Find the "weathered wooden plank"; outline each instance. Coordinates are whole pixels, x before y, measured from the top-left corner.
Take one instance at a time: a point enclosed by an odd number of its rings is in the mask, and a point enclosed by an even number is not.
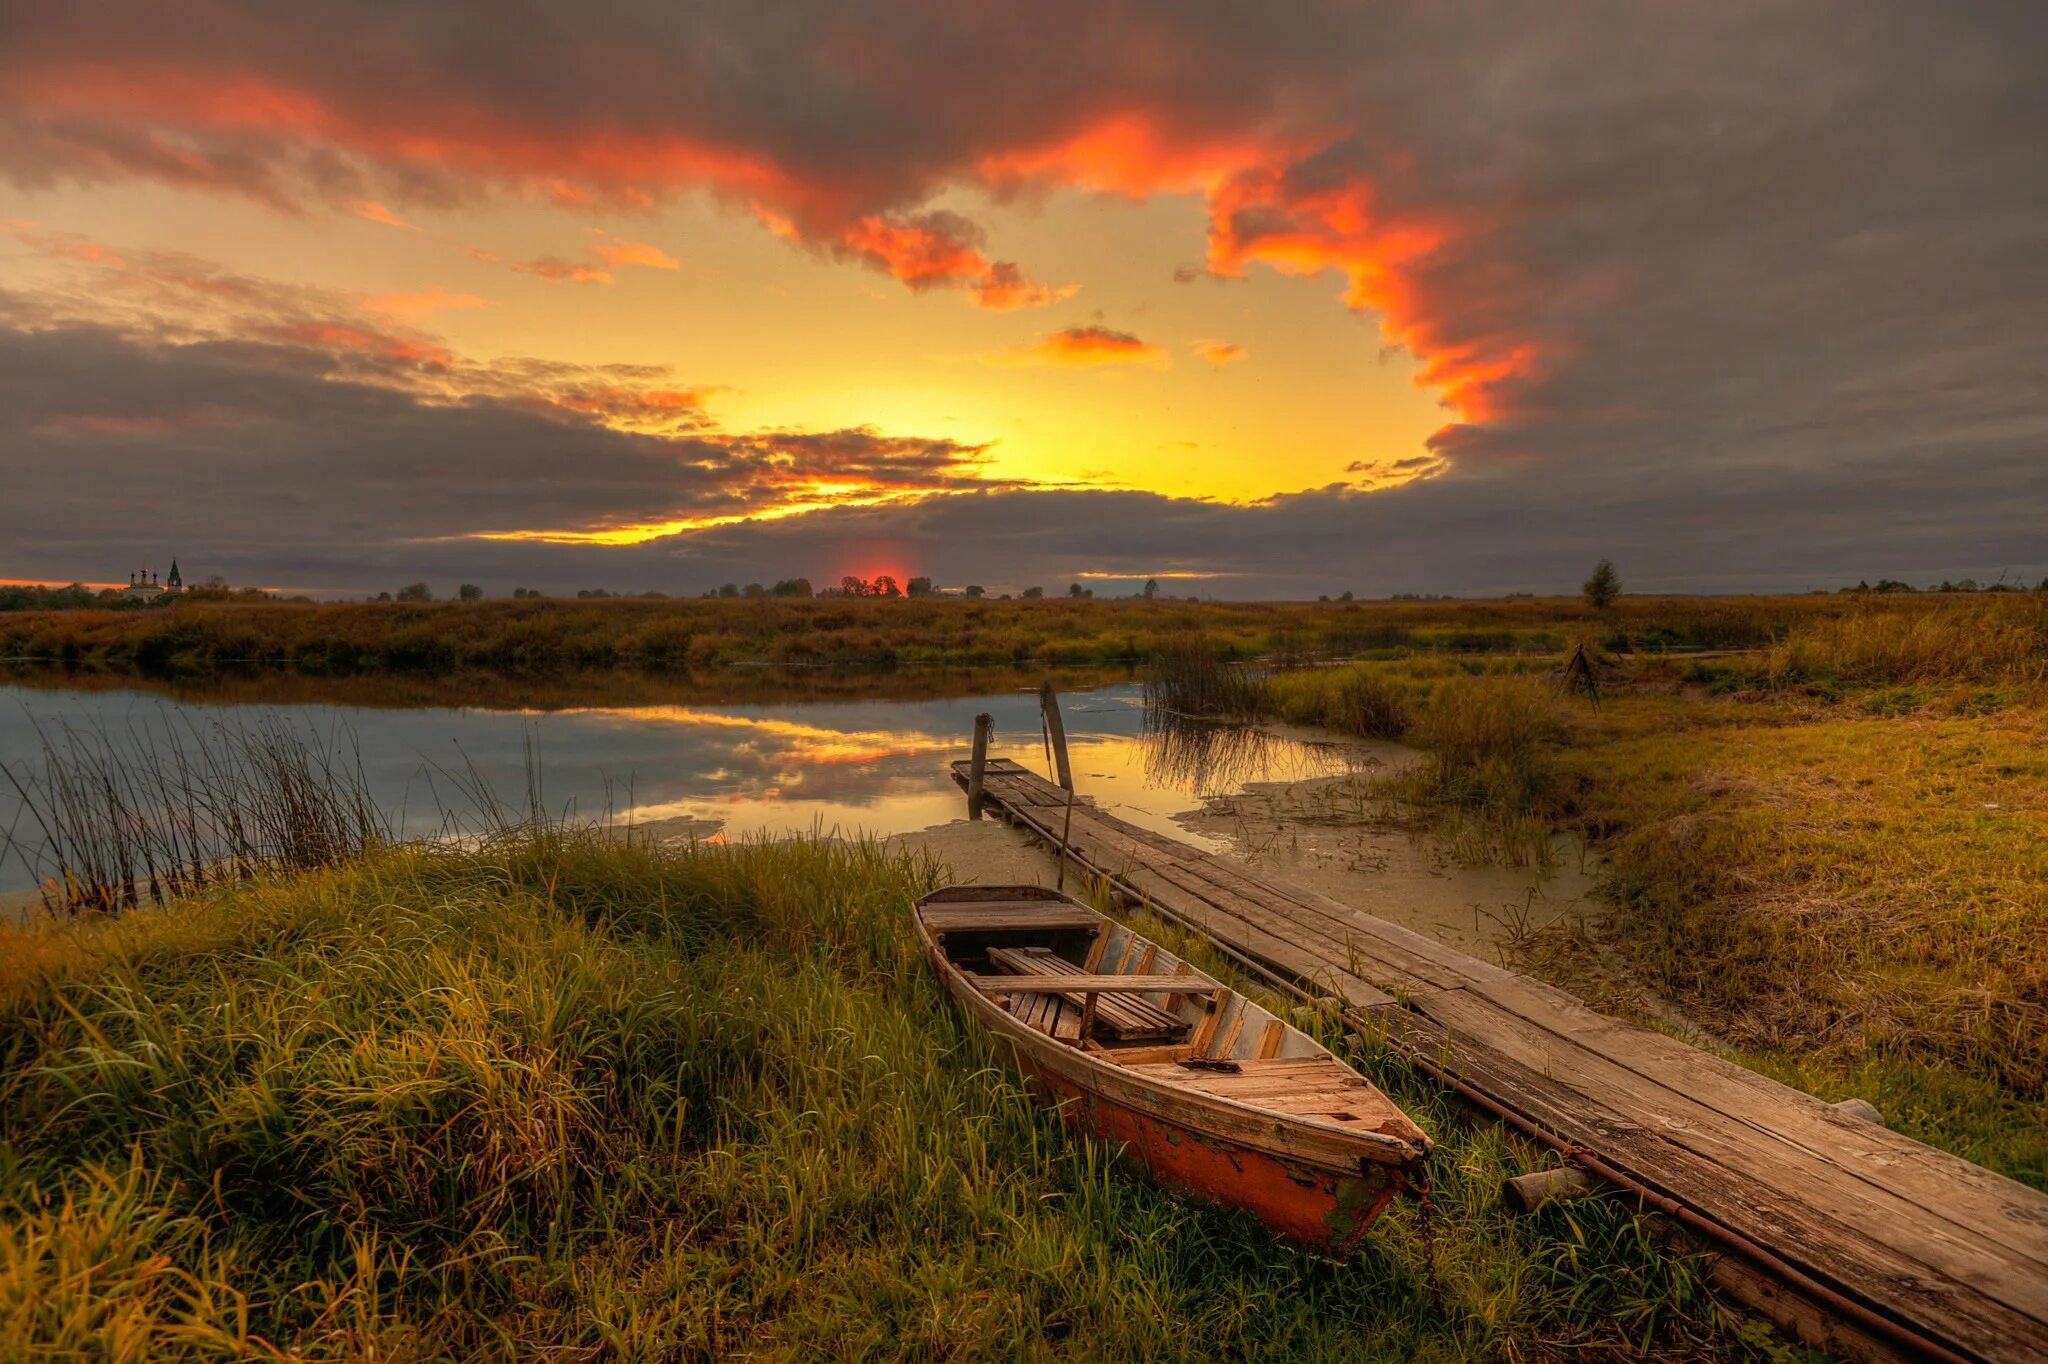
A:
[[[1256,874],[1084,806],[1071,845],[1077,860],[1231,947],[1355,1001],[1357,1016],[1380,1020],[1400,1046],[1445,1065],[1462,1080],[1564,1140],[1584,1145],[1648,1186],[1772,1248],[1817,1278],[1970,1354],[1999,1361],[2048,1358],[2048,1197],[1881,1128],[1856,1122],[1805,1095],[1676,1041],[1597,1014],[1570,997],[1304,888]],[[1043,833],[1064,792],[1014,764],[1004,773],[1006,810]],[[1396,1006],[1375,984],[1407,991],[1416,1014]],[[1197,1033],[1197,1045],[1219,1022],[1212,1008]],[[1313,1090],[1282,1102],[1322,1103]]]
[[[1332,926],[1331,935],[1370,961],[1384,961],[1388,968],[1437,983],[1440,987],[1484,981],[1517,979],[1513,973],[1474,957],[1415,930],[1369,915],[1319,892],[1274,879],[1257,877],[1218,858],[1208,858],[1176,869],[1177,874],[1198,876],[1209,883],[1278,906],[1293,906]]]
[[[1173,1013],[1138,999],[1120,994],[1111,994],[1098,1001],[1097,1018],[1113,1031],[1129,1036],[1144,1034],[1169,1034],[1185,1026]],[[1094,974],[1042,948],[998,948],[990,949],[988,956],[992,965],[1023,976],[1052,975],[1070,977]],[[1116,970],[1107,974],[1125,976],[1133,974],[1126,969],[1130,957],[1139,940],[1134,933],[1127,938],[1124,954]],[[1147,962],[1135,974],[1145,975]],[[1147,943],[1148,954],[1156,949]]]
[[[921,918],[933,933],[1043,930],[1048,931],[1096,929],[1102,927],[1102,918],[1090,910],[1053,901],[985,901],[968,904],[931,906],[921,910]]]
[[[1560,990],[1518,976],[1472,990],[1529,1024],[1600,1054],[1644,1078],[1648,1086],[1673,1091],[1844,1170],[1847,1174],[1910,1202],[1972,1236],[1991,1240],[2035,1269],[2048,1286],[2048,1202],[2040,1193],[1998,1174],[1873,1123],[1851,1117],[1812,1096],[1668,1036],[1602,1015]]]
[[[1042,994],[1115,993],[1159,993],[1171,991],[1187,995],[1206,996],[1227,992],[1223,985],[1170,975],[1090,975],[1080,974],[1010,975],[980,975],[969,973],[969,979],[985,993],[998,995],[1020,993]]]
[[[1571,1105],[1589,1105],[1627,1121],[1628,1131],[1653,1137],[1653,1143],[1622,1143],[1613,1131],[1598,1135],[1618,1150],[1617,1165],[1661,1183],[1712,1176],[1686,1200],[1725,1224],[1773,1246],[1791,1245],[1805,1262],[1832,1266],[1829,1272],[1865,1296],[1896,1291],[1909,1279],[1928,1303],[1941,1302],[1943,1312],[1973,1311],[1990,1321],[2001,1315],[2033,1319],[2041,1349],[2048,1352],[2048,1279],[2016,1271],[2011,1257],[1882,1188],[1856,1178],[1830,1162],[1740,1122],[1679,1092],[1651,1084],[1611,1059],[1527,1024],[1471,991],[1453,990],[1411,998],[1410,1005],[1446,1029],[1459,1065],[1477,1045],[1555,1083],[1568,1093]],[[1581,1140],[1568,1107],[1552,1117],[1561,1135]],[[1490,1091],[1522,1100],[1521,1090]]]
[[[1393,1003],[1392,996],[1356,976],[1317,950],[1300,931],[1281,926],[1255,924],[1177,886],[1149,867],[1131,870],[1116,878],[1129,890],[1235,950],[1265,962],[1356,1007],[1367,1008]]]
[[[1448,988],[1486,978],[1484,965],[1433,943],[1422,949],[1398,934],[1382,931],[1394,926],[1373,923],[1349,911],[1339,914],[1292,899],[1259,893],[1262,888],[1239,877],[1237,887],[1220,883],[1214,862],[1205,865],[1185,864],[1155,868],[1156,875],[1186,892],[1215,904],[1278,935],[1292,934],[1311,943],[1322,957],[1342,962],[1350,975],[1361,976],[1379,989],[1404,990]]]
[[[1645,1124],[1638,1115],[1619,1110],[1574,1078],[1552,1076],[1500,1052],[1486,1039],[1448,1029],[1425,1016],[1394,1009],[1376,1017],[1403,1043],[1557,1136],[1588,1147],[1658,1192],[1702,1211],[1801,1266],[1818,1279],[1915,1325],[1934,1338],[1967,1343],[1968,1352],[2003,1363],[2048,1358],[2048,1323],[2013,1310],[1969,1285],[1929,1268],[1890,1242],[1888,1227],[1849,1228],[1799,1194],[1789,1194],[1675,1142],[1670,1126]]]
[[[1960,1279],[1985,1268],[1985,1242],[1999,1246],[1998,1264],[2032,1266],[2029,1294],[2012,1306],[2048,1316],[2048,1224],[2039,1220],[2043,1197],[2022,1185],[1942,1154],[1881,1127],[1836,1114],[1825,1103],[1659,1033],[1595,1014],[1570,996],[1534,981],[1509,981],[1447,999],[1420,994],[1412,1005],[1444,1023],[1449,1013],[1470,1029],[1540,1056],[1560,1079],[1613,1088],[1617,1106],[1675,1126],[1680,1141],[1710,1133],[1727,1144],[1717,1157],[1768,1180],[1794,1180],[1787,1190],[1837,1188],[1830,1198],[1870,1220],[1913,1232],[1917,1246],[1937,1258],[1960,1246],[1960,1259],[1948,1267]],[[1975,1175],[1953,1181],[1938,1177],[1945,1163],[1967,1166]],[[1480,1000],[1506,1017],[1489,1027],[1477,1013]]]

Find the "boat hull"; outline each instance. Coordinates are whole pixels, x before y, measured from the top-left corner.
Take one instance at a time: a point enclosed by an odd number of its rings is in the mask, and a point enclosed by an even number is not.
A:
[[[1251,1213],[1283,1238],[1314,1249],[1338,1253],[1350,1251],[1404,1186],[1395,1167],[1368,1163],[1351,1175],[1287,1160],[1210,1133],[1139,1111],[1079,1085],[1036,1062],[1028,1053],[1016,1048],[1016,1062],[1034,1095],[1057,1109],[1068,1128],[1119,1145],[1125,1158],[1145,1168],[1157,1182],[1201,1200]]]

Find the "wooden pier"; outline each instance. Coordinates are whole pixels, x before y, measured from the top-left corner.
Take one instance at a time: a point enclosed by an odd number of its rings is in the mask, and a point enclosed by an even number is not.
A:
[[[2048,1196],[1674,1039],[1597,1013],[1566,994],[1312,891],[1223,861],[1193,846],[1120,820],[1009,760],[987,760],[980,793],[983,807],[1027,828],[1123,895],[1203,933],[1232,953],[1338,1004],[1354,1027],[1380,1036],[1483,1109],[1543,1139],[1590,1172],[1634,1190],[1716,1249],[1716,1278],[1737,1297],[1810,1343],[1863,1357],[2022,1361],[2048,1360]],[[971,764],[958,762],[953,774],[966,787]]]

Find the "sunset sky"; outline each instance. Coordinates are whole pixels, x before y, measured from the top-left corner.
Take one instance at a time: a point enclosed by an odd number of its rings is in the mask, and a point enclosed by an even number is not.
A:
[[[0,579],[119,581],[137,563],[321,595],[359,594],[410,582],[694,592],[726,582],[889,572],[1004,590],[1077,581],[1242,597],[1569,589],[1602,554],[1644,590],[1803,589],[1883,576],[2041,579],[2048,553],[2048,8],[2034,3],[1320,4],[495,4],[0,3]]]

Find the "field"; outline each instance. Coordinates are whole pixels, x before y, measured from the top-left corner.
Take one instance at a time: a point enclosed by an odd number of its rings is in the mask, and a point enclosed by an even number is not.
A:
[[[468,851],[393,850],[341,869],[227,891],[161,911],[0,934],[0,1356],[154,1360],[249,1353],[314,1358],[1216,1358],[1541,1358],[1597,1350],[1689,1357],[1763,1351],[1703,1293],[1699,1265],[1624,1205],[1596,1200],[1513,1217],[1499,1201],[1500,1180],[1536,1157],[1493,1127],[1471,1123],[1382,1055],[1360,1057],[1438,1139],[1431,1213],[1397,1208],[1348,1267],[1287,1250],[1250,1222],[1167,1197],[1032,1107],[983,1041],[960,1027],[915,951],[903,905],[936,875],[929,865],[862,845],[817,842],[669,852],[529,828]]]
[[[1541,1158],[1374,1053],[1361,1062],[1439,1138],[1432,1219],[1405,1205],[1344,1270],[1277,1248],[1250,1224],[1168,1199],[1033,1113],[977,1040],[958,1029],[910,949],[900,908],[935,870],[858,844],[662,852],[535,828],[503,829],[474,850],[374,849],[345,865],[133,915],[0,937],[0,1357],[37,1348],[128,1359],[262,1347],[314,1356],[461,1357],[559,1347],[627,1355],[1100,1355],[1349,1357],[1363,1339],[1385,1358],[1762,1353],[1762,1337],[1721,1317],[1690,1258],[1621,1206],[1597,1201],[1510,1218],[1498,1182]],[[1597,859],[1600,912],[1512,936],[1511,964],[1829,1098],[1869,1098],[1897,1129],[2048,1189],[2048,593],[1733,599],[1352,603],[708,601],[317,606],[182,604],[160,612],[0,614],[0,647],[30,679],[254,700],[337,699],[376,704],[797,695],[926,695],[1140,673],[1161,705],[1193,713],[1309,724],[1417,745],[1426,761],[1370,788],[1371,811],[1471,860],[1543,864],[1570,833]],[[1598,702],[1561,670],[1583,643]]]
[[[2032,594],[1884,608],[1799,622],[1772,649],[1707,659],[1601,657],[1601,701],[1565,693],[1550,661],[1408,657],[1261,677],[1252,710],[1420,744],[1433,759],[1382,792],[1392,813],[1452,842],[1472,858],[1539,859],[1553,830],[1577,832],[1603,860],[1610,914],[1529,937],[1519,964],[1645,1022],[1660,1022],[1647,999],[1659,997],[1752,1065],[1828,1097],[1867,1097],[1900,1129],[2045,1189],[2048,1185],[2048,601]]]
[[[1553,653],[1582,638],[1639,650],[1755,648],[1783,639],[1794,626],[1881,609],[1913,612],[1940,608],[1920,600],[1873,608],[1860,597],[1820,595],[1794,598],[1626,598],[1598,614],[1576,599],[1258,604],[1161,600],[1015,600],[916,599],[491,601],[470,603],[256,604],[186,601],[147,611],[0,612],[0,661],[157,678],[206,677],[256,669],[281,669],[312,676],[445,676],[478,670],[545,675],[585,669],[712,675],[767,666],[875,674],[893,670],[1137,666],[1174,638],[1197,633],[1227,657],[1294,661],[1395,653]]]

